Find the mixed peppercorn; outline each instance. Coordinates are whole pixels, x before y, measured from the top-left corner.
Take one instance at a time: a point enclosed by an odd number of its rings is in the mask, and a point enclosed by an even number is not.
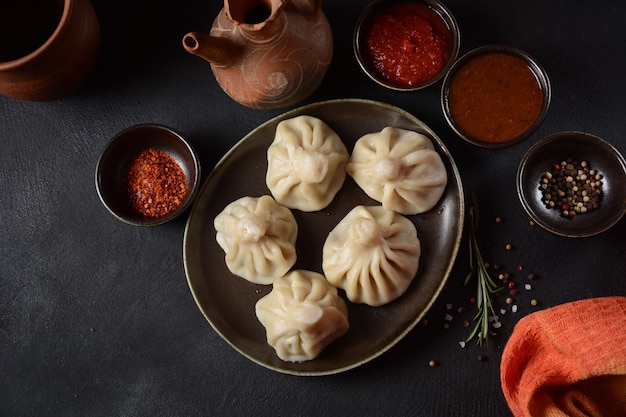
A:
[[[560,210],[562,217],[572,218],[577,215],[587,213],[598,208],[602,197],[603,176],[590,166],[587,161],[579,161],[569,158],[553,165],[552,169],[544,174],[540,181],[540,188],[542,192],[542,201],[547,208]]]

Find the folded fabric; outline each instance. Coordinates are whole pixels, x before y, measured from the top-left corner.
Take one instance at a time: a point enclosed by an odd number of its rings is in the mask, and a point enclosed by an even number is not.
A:
[[[568,303],[533,313],[521,319],[516,326],[504,349],[501,365],[501,381],[503,392],[509,406],[516,417],[559,417],[563,416],[610,417],[626,417],[626,297],[615,296],[582,300]]]

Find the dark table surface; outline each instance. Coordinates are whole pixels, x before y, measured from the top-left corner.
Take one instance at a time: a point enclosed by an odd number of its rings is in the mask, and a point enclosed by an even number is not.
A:
[[[461,53],[485,44],[506,44],[526,50],[543,64],[551,79],[554,97],[546,120],[531,139],[509,148],[488,151],[460,141],[446,124],[439,104],[440,84],[414,93],[391,92],[373,83],[359,71],[352,52],[352,30],[367,0],[325,1],[322,6],[332,26],[335,43],[334,59],[319,90],[301,104],[340,98],[366,98],[393,104],[415,115],[435,131],[449,149],[461,173],[466,197],[474,191],[481,206],[480,240],[487,260],[512,273],[521,286],[530,272],[537,276],[530,291],[522,289],[515,301],[519,309],[514,315],[500,296],[495,303],[508,312],[501,317],[503,325],[489,346],[458,345],[469,333],[462,321],[471,320],[473,287],[462,284],[469,267],[465,239],[444,291],[427,314],[428,326],[419,325],[388,352],[361,367],[329,377],[298,377],[267,370],[234,351],[209,325],[194,302],[185,277],[182,248],[186,217],[156,228],[136,228],[115,220],[100,203],[94,185],[95,164],[106,142],[119,131],[137,123],[154,122],[171,126],[187,136],[200,153],[204,179],[229,148],[260,124],[286,110],[254,110],[235,103],[216,84],[208,64],[182,50],[181,37],[190,30],[206,31],[223,4],[217,0],[92,0],[102,26],[103,45],[98,69],[86,86],[72,96],[38,104],[0,97],[0,224],[0,414],[7,416],[197,416],[201,415],[510,416],[498,379],[501,352],[517,321],[533,311],[583,298],[626,294],[626,219],[599,236],[581,239],[558,237],[531,225],[517,198],[514,179],[518,163],[525,151],[541,137],[561,130],[577,130],[599,135],[626,153],[625,17],[625,1],[445,1],[458,20],[462,33]],[[445,329],[447,313],[454,318]]]

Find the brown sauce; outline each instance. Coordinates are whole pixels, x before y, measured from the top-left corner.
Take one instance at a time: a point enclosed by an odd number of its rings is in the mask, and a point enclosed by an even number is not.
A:
[[[504,143],[520,137],[533,126],[541,114],[545,94],[535,74],[523,58],[504,52],[492,52],[474,57],[460,67],[453,76],[449,85],[448,102],[450,113],[457,126],[464,134],[482,142],[493,143]]]

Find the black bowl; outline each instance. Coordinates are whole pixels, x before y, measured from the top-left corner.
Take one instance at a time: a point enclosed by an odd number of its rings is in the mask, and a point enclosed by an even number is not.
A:
[[[551,99],[551,86],[547,73],[537,60],[525,51],[506,45],[485,45],[472,50],[462,56],[453,64],[443,80],[440,99],[443,113],[449,125],[457,135],[467,142],[483,148],[500,148],[514,145],[528,138],[541,125],[547,113]],[[465,65],[476,58],[501,55],[502,54],[517,57],[523,61],[534,76],[542,93],[541,102],[541,108],[538,115],[532,124],[520,134],[503,141],[491,141],[486,138],[474,136],[461,128],[452,113],[450,100],[451,92],[451,85],[457,75],[463,75],[459,71],[466,71]],[[488,84],[483,86],[473,85],[472,89],[475,94],[489,92],[485,97],[495,94],[492,90],[495,79],[489,79]],[[473,102],[473,108],[480,109],[482,105]],[[495,116],[487,113],[487,119],[493,120]],[[503,99],[500,97],[490,97],[496,100]],[[492,67],[490,70],[485,69],[486,72],[495,71]],[[507,108],[505,103],[501,108]],[[479,70],[475,70],[477,76]]]
[[[538,141],[527,151],[521,160],[517,173],[517,193],[524,209],[535,223],[554,234],[569,237],[585,237],[595,235],[607,230],[618,222],[626,211],[626,162],[621,154],[610,144],[601,138],[582,132],[567,131],[553,134]],[[540,182],[544,174],[549,171],[554,164],[570,157],[579,161],[587,161],[591,167],[603,176],[602,195],[598,208],[592,211],[571,218],[562,216],[561,211],[557,209],[548,209],[542,201],[543,192],[540,188]]]
[[[156,124],[140,124],[129,128],[117,134],[106,146],[97,164],[95,181],[98,194],[102,202],[108,210],[112,214],[118,219],[128,224],[138,226],[153,226],[163,224],[177,217],[188,208],[198,190],[200,177],[200,165],[196,152],[188,141],[179,133],[168,127]],[[125,180],[130,160],[141,151],[148,149],[153,149],[167,153],[181,168],[186,178],[186,193],[182,202],[176,209],[160,217],[151,217],[143,215],[134,209],[130,203]]]
[[[451,12],[440,0],[374,0],[362,12],[356,24],[353,36],[353,49],[357,62],[365,74],[371,79],[380,85],[392,90],[401,91],[413,91],[425,88],[436,83],[443,78],[457,58],[460,46],[460,32],[458,24]],[[418,85],[404,85],[392,82],[381,75],[365,57],[366,47],[364,37],[366,31],[375,16],[386,9],[393,6],[408,3],[413,3],[423,5],[429,8],[437,14],[445,24],[450,32],[450,39],[451,43],[448,60],[446,64],[437,75]]]

